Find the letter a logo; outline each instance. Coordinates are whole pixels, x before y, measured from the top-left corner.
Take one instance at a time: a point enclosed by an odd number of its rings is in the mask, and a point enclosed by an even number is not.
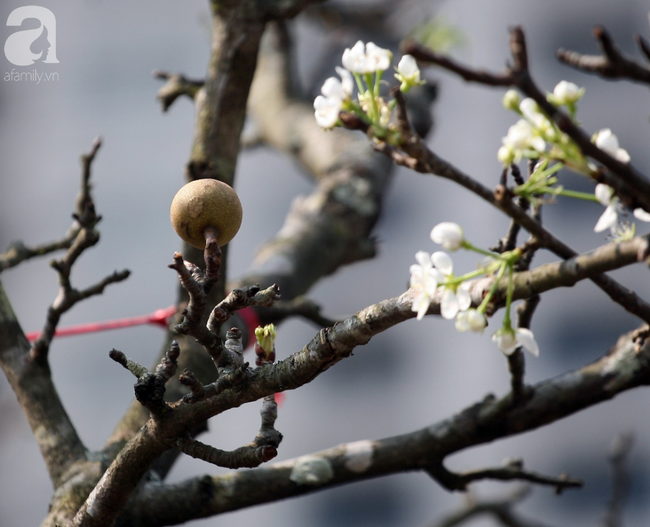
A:
[[[4,50],[6,58],[13,64],[17,66],[29,66],[38,61],[45,63],[59,63],[56,54],[56,20],[53,12],[44,7],[31,5],[17,8],[10,13],[6,23],[7,26],[22,26],[23,22],[29,19],[36,19],[40,25],[35,29],[22,29],[10,35],[5,42]]]

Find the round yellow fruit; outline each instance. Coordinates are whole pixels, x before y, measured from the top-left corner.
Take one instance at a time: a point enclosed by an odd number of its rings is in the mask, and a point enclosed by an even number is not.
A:
[[[240,227],[242,219],[242,208],[240,200],[235,192],[229,185],[214,179],[199,179],[184,185],[176,194],[171,205],[170,216],[172,225],[177,234],[184,240],[196,248],[204,249],[206,245],[205,232],[208,227],[213,227],[218,232],[217,239],[219,246],[227,244],[236,234]]]

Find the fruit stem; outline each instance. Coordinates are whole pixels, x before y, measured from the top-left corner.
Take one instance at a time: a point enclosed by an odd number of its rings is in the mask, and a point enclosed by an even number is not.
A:
[[[213,226],[207,226],[204,231],[203,234],[206,240],[206,244],[204,252],[205,268],[205,277],[211,282],[216,282],[218,278],[221,265],[221,249],[217,242],[218,234],[218,229]]]

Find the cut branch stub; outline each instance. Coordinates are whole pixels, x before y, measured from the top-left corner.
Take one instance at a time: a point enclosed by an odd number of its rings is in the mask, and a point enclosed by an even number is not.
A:
[[[177,360],[180,354],[180,349],[177,341],[175,339],[171,344],[170,348],[157,366],[154,373],[148,371],[146,367],[129,358],[119,350],[114,349],[109,352],[109,357],[116,362],[132,373],[138,380],[134,386],[136,398],[141,404],[151,412],[154,417],[159,415],[168,410],[169,406],[165,403],[163,399],[165,392],[165,385],[170,378],[175,374],[178,364]]]
[[[174,197],[171,206],[170,216],[173,228],[180,237],[191,245],[201,250],[205,249],[207,241],[215,238],[219,246],[224,246],[235,236],[239,229],[242,219],[242,209],[240,201],[236,193],[229,185],[214,179],[198,179],[183,186]]]

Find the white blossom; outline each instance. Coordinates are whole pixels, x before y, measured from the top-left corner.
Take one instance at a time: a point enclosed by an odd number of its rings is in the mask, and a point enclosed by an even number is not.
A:
[[[615,196],[612,188],[604,184],[597,184],[595,190],[595,195],[599,202],[607,208],[600,217],[594,229],[595,232],[601,232],[608,229],[614,234],[618,223],[618,214],[621,209],[620,200]]]
[[[595,136],[595,142],[596,146],[610,155],[622,163],[627,163],[630,161],[630,157],[627,151],[621,148],[620,148],[618,139],[616,135],[612,133],[611,129],[607,128],[599,130]]]
[[[555,87],[553,91],[554,102],[561,105],[573,104],[582,98],[585,92],[585,88],[579,88],[576,84],[563,80],[562,79]]]
[[[402,92],[406,92],[411,88],[425,83],[420,79],[421,72],[414,57],[410,55],[404,55],[399,62],[396,68],[397,72],[394,77],[401,82],[400,89]]]
[[[345,48],[342,58],[343,66],[348,70],[354,73],[373,73],[377,71],[385,71],[390,65],[392,55],[389,50],[383,49],[370,42],[366,44],[359,40],[352,48]]]
[[[414,290],[415,294],[412,306],[412,311],[417,312],[417,319],[421,320],[427,311],[438,286],[441,276],[438,270],[433,267],[432,257],[424,251],[420,251],[414,256],[419,263],[411,265],[410,270],[411,275],[410,282],[410,287]]]
[[[336,124],[344,101],[349,99],[352,94],[354,86],[353,78],[349,71],[339,67],[335,69],[342,79],[340,80],[335,77],[327,78],[321,89],[321,95],[317,96],[314,101],[315,117],[319,125],[324,128],[333,128]]]
[[[450,256],[446,253],[442,251],[436,251],[431,257],[433,264],[442,274],[448,276],[453,274],[453,261]]]
[[[321,127],[329,129],[334,127],[337,123],[342,105],[342,100],[335,97],[326,97],[322,95],[318,95],[314,101],[315,117],[317,122]]]
[[[517,155],[515,151],[510,147],[504,145],[499,148],[497,153],[497,157],[500,162],[506,166],[511,165],[515,160]]]
[[[460,332],[470,331],[480,333],[484,330],[487,325],[487,320],[484,314],[475,309],[468,309],[468,310],[459,312],[457,316],[455,325],[457,330]]]
[[[443,248],[452,252],[458,250],[462,245],[464,241],[463,229],[458,224],[451,222],[441,222],[433,228],[430,235],[433,242],[443,245]]]
[[[509,89],[504,95],[502,101],[503,105],[506,109],[516,111],[519,107],[520,101],[520,97],[518,92],[513,89]]]
[[[352,48],[345,48],[342,58],[343,67],[352,72],[361,73],[365,72],[366,57],[365,50],[365,46],[363,42],[359,40]]]
[[[545,152],[546,144],[543,138],[536,133],[531,123],[525,119],[521,119],[509,128],[507,136],[502,139],[503,145],[513,150],[515,154],[519,153],[519,159],[523,150],[533,149],[539,152]]]
[[[616,205],[613,203],[608,205],[604,212],[599,218],[594,228],[594,232],[601,232],[608,229],[613,232],[615,231],[618,224],[618,214]]]
[[[384,71],[389,68],[392,58],[392,54],[389,50],[378,47],[373,42],[368,42],[366,45],[366,66],[368,69],[367,73],[372,73],[378,71]]]
[[[623,209],[622,205],[618,197],[614,195],[614,190],[607,185],[602,183],[595,186],[595,195],[598,200],[606,209],[600,217],[594,229],[595,232],[601,232],[609,228],[611,232],[615,236],[619,220],[619,215]],[[640,208],[636,208],[633,212],[634,217],[641,221],[650,222],[650,213]]]
[[[397,69],[398,73],[407,78],[417,77],[419,80],[420,72],[419,68],[415,59],[412,55],[407,54],[402,57],[397,65]]]
[[[353,88],[352,78],[350,73],[342,68],[337,68],[337,71],[343,72],[349,76],[349,79],[345,77],[342,73],[340,73],[343,80],[343,82],[335,77],[327,78],[321,89],[321,94],[327,98],[343,101],[350,98]]]
[[[456,317],[459,312],[467,310],[471,304],[471,298],[468,289],[468,283],[463,283],[458,286],[445,286],[440,303],[440,310],[443,318],[450,320]],[[441,251],[437,251],[431,257],[432,262],[441,275],[450,280],[454,277],[453,272],[453,262],[450,256],[446,253]]]
[[[443,293],[440,305],[441,314],[445,319],[450,320],[455,318],[459,312],[467,311],[471,304],[471,297],[465,283],[461,284],[455,291],[451,288],[446,288]]]
[[[596,185],[594,193],[599,202],[604,206],[608,206],[612,200],[613,194],[613,189],[607,185],[600,183]]]
[[[515,330],[504,328],[502,328],[493,335],[492,340],[497,343],[498,347],[505,355],[509,356],[519,347],[523,347],[533,355],[537,357],[539,354],[539,348],[534,338],[533,332],[531,330],[524,328],[518,328]]]
[[[548,121],[544,114],[540,110],[536,102],[531,98],[525,98],[520,102],[519,108],[526,120],[537,129],[544,129],[548,127]]]

